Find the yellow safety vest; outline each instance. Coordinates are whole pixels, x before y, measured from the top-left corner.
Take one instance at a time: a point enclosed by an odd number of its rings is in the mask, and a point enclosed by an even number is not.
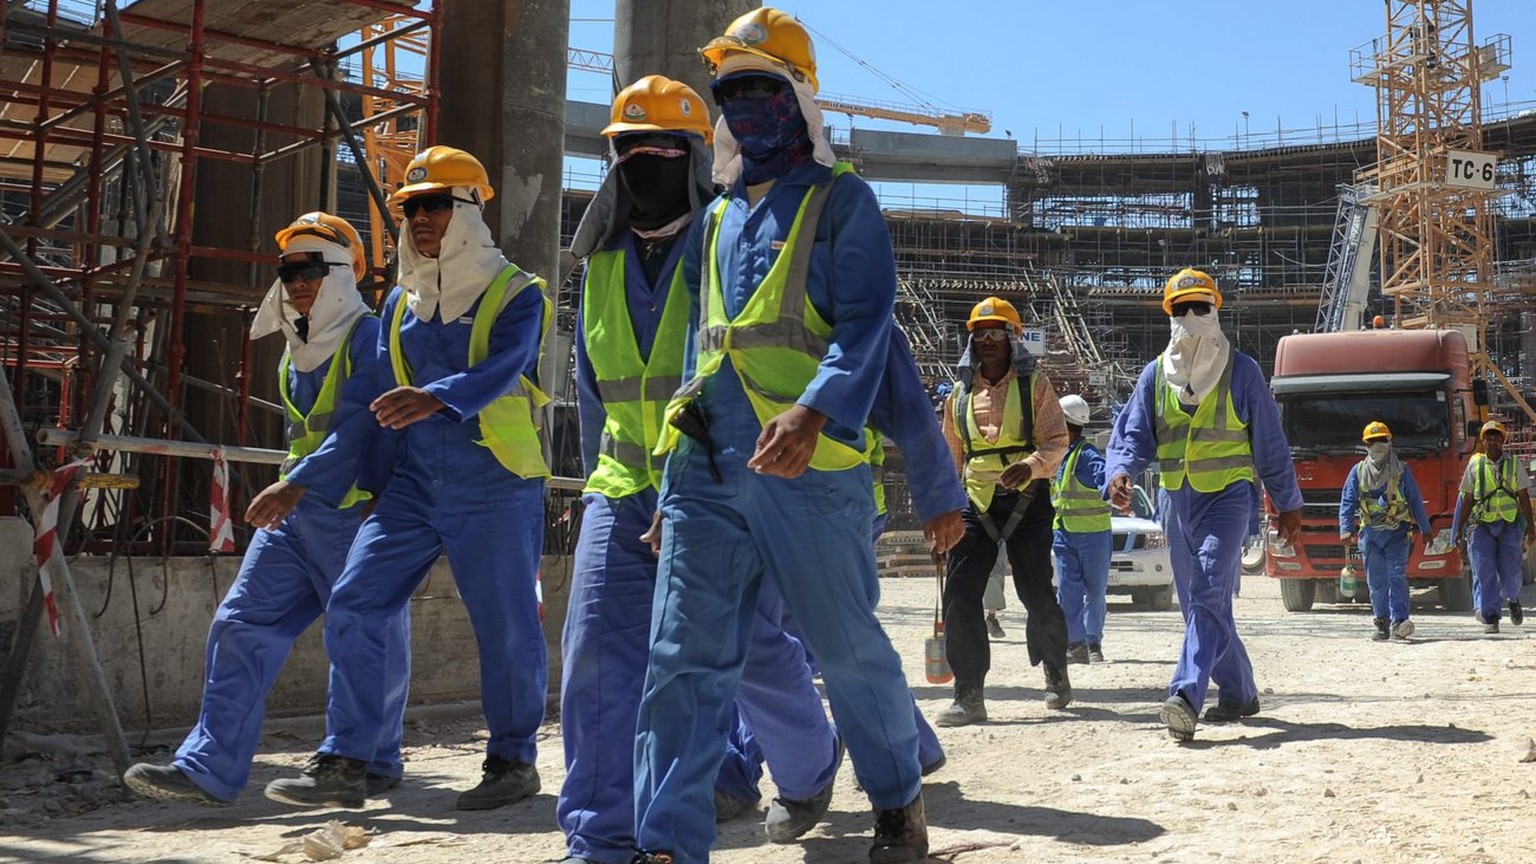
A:
[[[1483,453],[1474,453],[1470,460],[1469,468],[1474,474],[1473,511],[1477,521],[1488,523],[1518,521],[1519,515],[1516,467],[1513,457],[1503,458],[1496,464]]]
[[[719,228],[728,200],[723,199],[710,213],[706,229],[704,283],[701,291],[697,373],[667,405],[666,414],[669,421],[685,408],[729,359],[760,424],[766,424],[792,406],[815,376],[827,349],[831,328],[808,300],[806,289],[816,225],[834,179],[853,170],[850,164],[841,162],[834,167],[832,179],[807,190],[786,238],[784,247],[739,314],[734,320],[727,317],[718,264]],[[861,450],[821,434],[808,467],[821,471],[847,470],[866,463]],[[676,448],[682,433],[668,422],[654,451],[659,456]]]
[[[357,325],[355,320],[332,358],[315,401],[308,414],[301,413],[292,401],[288,375],[291,365],[291,355],[285,351],[279,364],[279,389],[289,422],[288,431],[288,454],[280,468],[279,479],[285,479],[301,460],[318,450],[328,435],[335,411],[336,403],[351,373],[350,342]],[[338,505],[338,509],[345,509],[373,497],[371,493],[358,489],[354,484]]]
[[[889,512],[884,482],[886,474],[885,469],[886,456],[883,444],[883,435],[871,427],[866,427],[866,458],[871,470],[876,517],[885,515]]]
[[[489,448],[500,464],[513,474],[530,479],[551,476],[543,454],[537,411],[550,401],[548,396],[525,375],[520,375],[514,386],[480,411],[477,417],[482,438],[475,443]],[[526,274],[509,264],[487,287],[474,316],[468,350],[468,365],[472,367],[488,359],[491,329],[502,310],[525,288],[535,285],[543,301],[543,318],[538,355],[542,357],[545,340],[553,324],[554,308],[544,289],[543,279]],[[407,304],[402,296],[397,302],[390,326],[389,343],[392,371],[397,386],[414,386],[413,374],[401,346],[400,333]],[[514,277],[520,277],[514,287],[508,287]]]
[[[681,265],[675,268],[648,361],[642,359],[626,299],[626,255],[622,249],[593,254],[588,260],[583,289],[582,309],[586,350],[607,415],[599,445],[598,461],[583,491],[618,499],[648,488],[660,489],[664,460],[652,453],[662,434],[666,404],[681,386],[689,302]]]
[[[1384,505],[1377,496],[1371,495],[1361,486],[1359,478],[1359,464],[1354,470],[1353,481],[1356,485],[1359,495],[1361,513],[1359,523],[1361,527],[1384,528],[1395,528],[1408,522],[1410,518],[1410,507],[1407,499],[1402,490],[1402,480],[1400,476],[1391,483],[1386,495],[1387,500]]]
[[[1024,399],[1017,374],[1010,381],[1005,400],[1003,419],[996,443],[987,442],[981,432],[974,415],[971,387],[965,386],[957,387],[952,403],[951,421],[957,436],[962,443],[965,464],[963,474],[968,497],[982,514],[990,508],[1000,476],[1006,468],[1016,460],[1010,460],[1010,456],[1026,456],[1036,450],[1033,440],[1033,406],[1038,377],[1032,371],[1029,375],[1029,422],[1025,424]]]
[[[1230,387],[1235,354],[1229,345],[1227,360],[1217,386],[1202,399],[1192,416],[1185,413],[1179,402],[1176,389],[1165,381],[1161,356],[1156,360],[1155,391],[1155,433],[1162,488],[1172,490],[1182,487],[1187,479],[1190,487],[1201,493],[1217,493],[1238,482],[1256,482],[1248,427],[1238,417],[1232,402]]]
[[[1109,502],[1103,499],[1101,490],[1082,483],[1076,478],[1075,470],[1080,454],[1090,444],[1084,439],[1080,439],[1069,452],[1062,466],[1062,480],[1052,485],[1052,502],[1055,512],[1053,528],[1073,533],[1097,533],[1111,530],[1111,510]]]

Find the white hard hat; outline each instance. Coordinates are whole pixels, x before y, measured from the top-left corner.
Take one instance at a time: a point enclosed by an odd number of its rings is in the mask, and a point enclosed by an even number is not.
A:
[[[1060,399],[1060,407],[1068,422],[1079,427],[1088,425],[1090,418],[1090,408],[1088,404],[1080,395],[1070,394]]]

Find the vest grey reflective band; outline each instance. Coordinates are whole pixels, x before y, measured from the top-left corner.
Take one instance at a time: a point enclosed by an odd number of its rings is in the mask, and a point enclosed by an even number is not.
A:
[[[598,381],[599,394],[605,403],[635,402],[643,400],[662,402],[669,400],[682,384],[682,377],[678,376],[661,376],[650,378],[645,384],[642,393],[642,378],[638,376],[629,378]]]
[[[605,430],[600,437],[599,446],[599,454],[609,456],[626,465],[645,465],[648,454],[647,448],[631,442],[617,441]]]

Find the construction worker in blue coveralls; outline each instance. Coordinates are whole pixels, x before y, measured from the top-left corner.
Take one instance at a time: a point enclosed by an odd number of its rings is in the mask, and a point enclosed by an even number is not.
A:
[[[636,828],[640,862],[690,864],[707,861],[715,836],[710,795],[730,726],[732,698],[745,661],[761,582],[773,579],[821,669],[837,726],[876,812],[874,862],[921,861],[927,853],[916,726],[900,659],[873,613],[878,590],[870,539],[874,508],[864,429],[887,360],[896,283],[892,249],[877,201],[868,186],[833,158],[817,105],[814,49],[802,25],[780,10],[763,7],[739,18],[701,51],[716,76],[711,90],[724,115],[716,129],[714,179],[727,190],[684,240],[684,277],[701,323],[685,355],[685,386],[667,407],[668,424],[657,452],[669,452],[660,509],[661,547],[649,663],[639,715],[636,752]]]
[[[297,806],[361,806],[363,758],[385,722],[386,686],[392,675],[381,625],[399,614],[441,553],[446,554],[476,637],[482,700],[489,736],[481,783],[457,796],[459,810],[493,809],[538,792],[535,741],[543,717],[547,686],[546,652],[534,584],[543,541],[546,465],[535,416],[547,399],[537,384],[541,345],[554,316],[541,279],[520,270],[503,257],[480,213],[493,192],[481,162],[462,150],[436,145],[414,156],[390,202],[402,208],[399,284],[385,300],[379,350],[387,391],[370,405],[379,426],[394,431],[399,454],[391,481],[357,536],[326,612],[325,642],[331,665],[327,736],[301,777],[268,783],[267,797]]]
[[[1363,429],[1362,440],[1368,456],[1352,468],[1341,492],[1339,527],[1340,539],[1347,545],[1358,544],[1364,564],[1374,619],[1373,641],[1406,640],[1415,632],[1410,616],[1410,597],[1406,572],[1415,528],[1424,539],[1430,537],[1431,521],[1410,466],[1399,460],[1392,446],[1392,433],[1383,421],[1372,421]]]
[[[1202,271],[1184,268],[1166,282],[1162,306],[1170,321],[1171,338],[1164,352],[1145,367],[1130,398],[1117,419],[1106,454],[1109,500],[1119,512],[1129,512],[1133,481],[1155,458],[1162,472],[1159,506],[1186,628],[1181,655],[1159,715],[1174,740],[1191,741],[1211,681],[1221,689],[1218,704],[1205,712],[1206,722],[1231,722],[1261,710],[1250,661],[1236,632],[1232,604],[1233,584],[1240,570],[1243,540],[1255,532],[1260,497],[1256,479],[1262,482],[1277,513],[1278,542],[1289,545],[1299,538],[1301,495],[1275,401],[1255,360],[1234,348],[1221,330],[1218,313],[1223,299],[1215,280]]]
[[[252,500],[245,517],[256,529],[236,578],[215,614],[208,638],[202,707],[197,721],[169,765],[135,764],[124,774],[124,785],[146,797],[222,805],[231,804],[246,784],[260,736],[266,700],[293,643],[324,610],[368,503],[389,476],[389,459],[374,446],[379,435],[366,406],[379,395],[378,324],[357,290],[357,281],[366,270],[362,240],[350,223],[329,213],[305,214],[275,235],[280,252],[277,278],[252,319],[251,338],[282,332],[288,343],[279,365],[279,391],[287,413],[288,454],[277,481]],[[409,675],[408,614],[404,609],[379,627],[391,674],[381,685],[384,718],[366,758],[365,794],[375,797],[398,784],[401,773],[400,742]]]
[[[1480,430],[1478,451],[1471,457],[1462,477],[1452,530],[1463,559],[1470,562],[1474,614],[1489,635],[1499,633],[1503,605],[1507,602],[1511,624],[1523,624],[1523,610],[1520,601],[1524,547],[1536,542],[1536,521],[1532,517],[1529,474],[1517,457],[1504,451],[1505,429],[1498,421],[1487,421]]]
[[[949,552],[943,598],[945,651],[954,675],[954,702],[934,719],[940,727],[964,726],[988,720],[983,689],[992,658],[983,610],[983,596],[1001,546],[1012,567],[1015,589],[1026,610],[1026,640],[1031,664],[1044,667],[1046,708],[1061,710],[1071,702],[1072,692],[1066,661],[1068,628],[1051,582],[1050,547],[1054,514],[1049,487],[1068,449],[1068,432],[1053,385],[1021,343],[1022,323],[1016,308],[1005,300],[990,296],[975,305],[966,323],[971,337],[957,368],[959,379],[946,403],[942,427],[958,474],[962,475],[968,499],[963,515],[965,537]]]
[[[1052,486],[1052,501],[1055,512],[1052,547],[1057,565],[1057,595],[1067,626],[1067,664],[1105,663],[1102,647],[1108,577],[1112,549],[1110,505],[1104,500],[1104,457],[1082,434],[1090,419],[1090,408],[1081,395],[1069,394],[1059,400],[1071,443]]]

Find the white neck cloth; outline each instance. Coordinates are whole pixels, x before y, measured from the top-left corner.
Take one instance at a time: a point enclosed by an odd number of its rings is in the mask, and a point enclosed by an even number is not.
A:
[[[430,320],[436,312],[445,323],[466,314],[493,280],[509,263],[495,243],[478,206],[463,202],[471,199],[472,191],[469,187],[454,187],[451,192],[457,201],[441,242],[439,255],[435,258],[424,256],[415,249],[408,220],[401,222],[399,245],[400,271],[399,280],[409,309],[420,320]]]
[[[345,265],[329,267],[307,317],[307,338],[300,338],[295,324],[300,316],[280,280],[274,282],[259,306],[252,322],[250,334],[254,340],[280,331],[284,334],[293,366],[301,372],[312,371],[334,355],[356,319],[368,313],[369,309],[358,292],[350,254],[341,246],[311,235],[298,235],[287,244],[283,254],[317,252],[326,262]]]
[[[1227,337],[1221,330],[1217,311],[1213,309],[1209,314],[1202,316],[1190,314],[1170,319],[1171,339],[1162,357],[1163,369],[1167,381],[1177,389],[1180,401],[1186,405],[1197,405],[1218,383],[1225,365],[1229,348]]]

